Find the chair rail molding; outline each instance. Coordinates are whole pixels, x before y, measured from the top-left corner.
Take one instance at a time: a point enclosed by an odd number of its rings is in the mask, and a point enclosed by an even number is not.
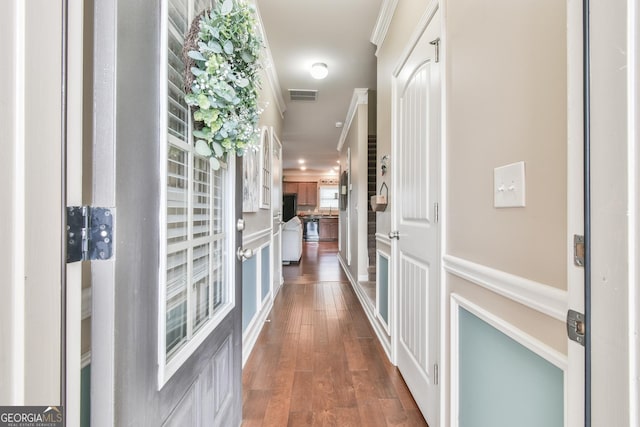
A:
[[[445,271],[476,284],[551,317],[564,322],[566,318],[566,313],[568,301],[568,292],[537,282],[450,255],[445,255],[442,260]]]

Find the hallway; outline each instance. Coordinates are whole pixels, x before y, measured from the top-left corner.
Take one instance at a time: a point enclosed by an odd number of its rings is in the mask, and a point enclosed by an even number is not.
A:
[[[243,427],[266,426],[341,426],[427,426],[397,369],[389,363],[336,257],[337,243],[304,243],[303,255],[299,264],[292,264],[283,268],[285,282],[256,345],[243,371]]]

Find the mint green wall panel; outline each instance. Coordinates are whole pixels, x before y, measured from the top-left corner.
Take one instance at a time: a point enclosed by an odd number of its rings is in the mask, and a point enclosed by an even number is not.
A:
[[[242,265],[242,327],[244,331],[253,318],[257,311],[257,303],[258,299],[257,290],[257,257],[253,257],[244,261]]]
[[[81,427],[90,427],[90,378],[91,366],[89,363],[87,366],[81,369],[81,396],[80,419],[80,423]]]
[[[389,324],[389,292],[388,267],[389,261],[387,257],[378,254],[378,290],[377,288],[378,296],[378,309],[379,313],[387,325]]]
[[[263,301],[270,291],[271,282],[270,277],[271,266],[270,257],[270,246],[265,246],[261,251],[261,290],[262,288],[261,296]]]
[[[459,427],[562,427],[564,418],[564,406],[563,371],[468,311],[460,307],[459,316]]]

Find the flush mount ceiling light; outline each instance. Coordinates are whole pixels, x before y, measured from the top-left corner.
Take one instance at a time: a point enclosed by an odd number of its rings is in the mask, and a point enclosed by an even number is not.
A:
[[[327,77],[328,73],[328,68],[326,64],[324,63],[314,63],[311,67],[311,68],[310,72],[312,77],[316,79],[323,79]]]

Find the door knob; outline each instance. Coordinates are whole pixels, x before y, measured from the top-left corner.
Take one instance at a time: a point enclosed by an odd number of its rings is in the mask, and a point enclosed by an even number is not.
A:
[[[398,231],[390,231],[388,235],[389,239],[395,239],[399,240],[400,236],[400,232]]]
[[[242,247],[238,247],[236,253],[237,258],[239,261],[243,261],[250,258],[254,256],[254,251],[251,249],[243,249]]]

